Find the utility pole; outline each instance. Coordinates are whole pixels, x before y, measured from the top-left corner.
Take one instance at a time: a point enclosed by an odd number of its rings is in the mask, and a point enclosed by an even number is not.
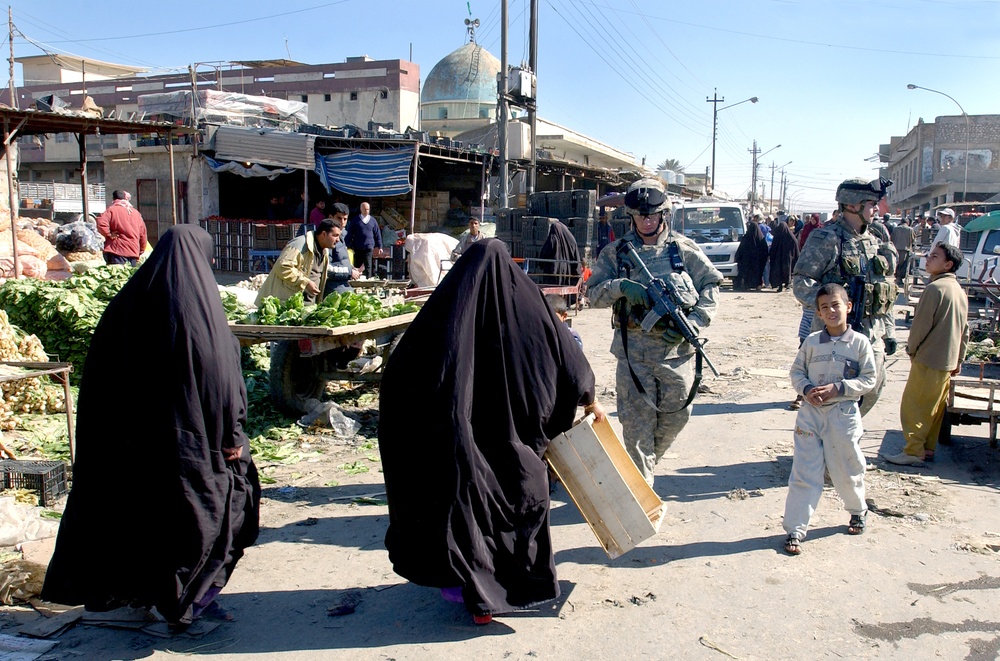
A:
[[[528,194],[534,193],[536,187],[537,155],[537,96],[533,96],[532,102],[528,108],[531,138],[530,145],[530,171],[527,189]],[[538,0],[531,0],[530,4],[529,67],[537,82],[538,21]]]
[[[507,142],[508,98],[508,71],[507,48],[508,16],[508,0],[501,0],[501,65],[498,83],[498,134],[500,167],[499,178],[499,205],[501,209],[509,207],[508,157]]]
[[[773,212],[774,186],[774,179],[776,166],[772,159],[772,164],[771,168],[772,172],[770,189],[771,191],[771,195],[769,199],[769,204],[768,208],[769,210],[769,214]]]
[[[15,110],[19,108],[16,94],[14,64],[15,64],[13,39],[14,35],[14,28],[12,20],[12,10],[9,5],[8,10],[9,34],[8,42],[10,47],[9,68],[10,106]]]
[[[717,94],[717,88],[713,88],[713,98],[710,99],[706,97],[706,102],[713,103],[713,129],[712,150],[711,173],[711,190],[714,191],[714,182],[716,155],[717,122],[718,108],[718,103],[724,102],[724,97],[719,98]]]
[[[760,152],[757,146],[757,141],[754,139],[752,149],[748,149],[752,154],[752,179],[750,205],[749,210],[752,218],[752,216],[756,202],[756,190],[757,168],[757,156]]]

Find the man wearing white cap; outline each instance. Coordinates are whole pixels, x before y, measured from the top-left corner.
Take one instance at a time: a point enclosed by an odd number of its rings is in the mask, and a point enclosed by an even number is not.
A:
[[[940,227],[931,247],[941,244],[945,244],[960,248],[960,226],[955,222],[955,212],[950,208],[946,208],[939,211],[937,216]]]

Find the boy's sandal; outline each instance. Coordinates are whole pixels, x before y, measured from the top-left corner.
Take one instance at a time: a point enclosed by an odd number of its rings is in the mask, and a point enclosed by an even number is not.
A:
[[[784,542],[784,551],[790,555],[799,555],[801,552],[801,539],[795,535],[789,535]]]
[[[802,405],[803,399],[801,396],[797,396],[793,402],[788,405],[788,410],[791,410],[795,411],[800,409]]]
[[[867,511],[864,515],[852,515],[850,519],[847,532],[851,535],[860,535],[865,532]]]

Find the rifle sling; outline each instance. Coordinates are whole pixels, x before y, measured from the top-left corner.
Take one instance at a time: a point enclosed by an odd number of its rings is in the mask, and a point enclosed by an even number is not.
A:
[[[672,411],[660,409],[642,385],[632,367],[628,354],[628,307],[622,303],[619,307],[619,322],[622,339],[623,351],[630,375],[637,390],[649,406],[660,413],[669,414],[677,413],[687,408],[695,397],[702,379],[703,369],[703,362],[701,353],[696,351],[695,376],[691,388],[685,401],[678,409]]]

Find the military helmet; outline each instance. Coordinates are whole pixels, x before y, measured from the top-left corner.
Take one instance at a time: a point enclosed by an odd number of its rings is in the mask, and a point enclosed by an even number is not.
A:
[[[837,187],[835,199],[838,203],[856,205],[868,201],[877,202],[885,196],[887,188],[892,185],[892,181],[884,178],[868,181],[861,178],[852,178],[844,181]]]
[[[670,207],[670,203],[661,182],[655,179],[645,178],[633,182],[627,190],[624,200],[626,211],[633,215],[647,216],[660,212]]]

